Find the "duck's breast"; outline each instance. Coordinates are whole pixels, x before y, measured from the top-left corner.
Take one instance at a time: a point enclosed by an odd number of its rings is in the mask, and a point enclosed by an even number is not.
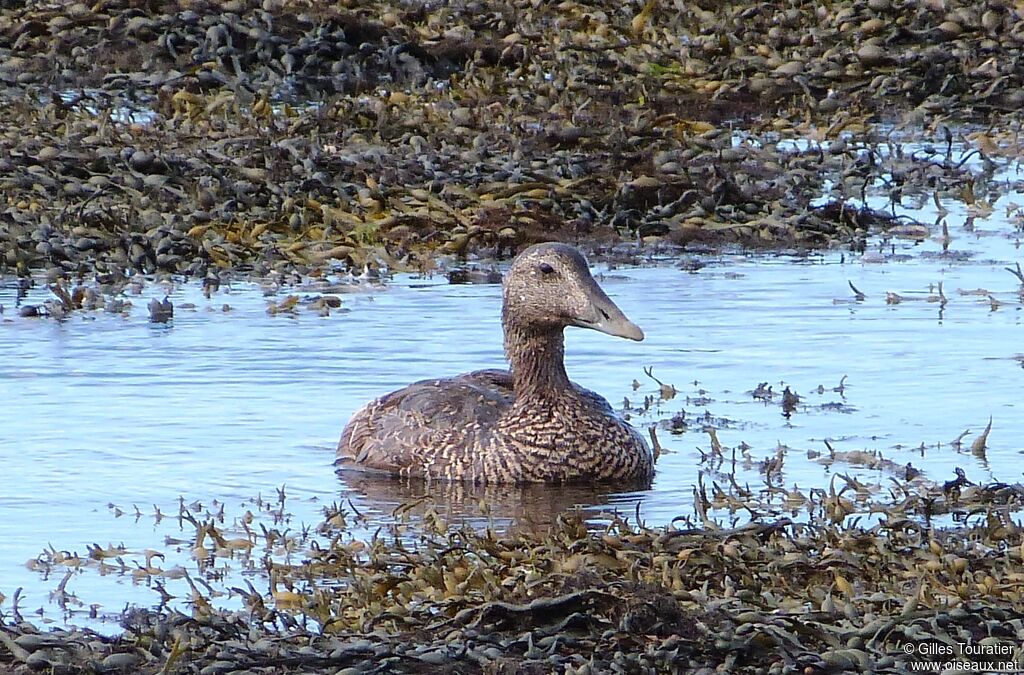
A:
[[[500,451],[488,454],[487,474],[494,480],[505,482],[569,482],[649,479],[653,471],[653,459],[650,449],[642,435],[621,418],[603,397],[574,383],[571,388],[551,397],[524,398],[516,402],[501,419],[493,439],[501,447]]]

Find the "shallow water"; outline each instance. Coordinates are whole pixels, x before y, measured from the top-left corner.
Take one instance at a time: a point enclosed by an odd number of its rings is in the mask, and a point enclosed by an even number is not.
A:
[[[962,203],[946,203],[952,255],[943,255],[940,242],[874,241],[866,254],[686,256],[706,264],[697,272],[681,271],[672,258],[652,259],[639,266],[595,267],[607,292],[648,335],[640,344],[574,328],[567,331],[567,368],[577,382],[603,394],[619,409],[627,397],[634,409],[660,390],[644,369],[680,392],[632,419],[641,428],[662,421],[658,439],[665,448],[652,489],[640,492],[548,488],[471,490],[456,486],[414,486],[334,475],[331,464],[337,436],[351,412],[369,399],[421,378],[502,365],[498,287],[399,276],[386,285],[343,295],[343,310],[324,318],[303,307],[296,315],[268,315],[262,291],[257,285],[238,283],[206,299],[194,284],[172,288],[175,317],[168,325],[150,324],[145,305],[165,289],[147,285],[129,316],[80,312],[63,321],[17,317],[13,278],[0,286],[0,396],[7,412],[0,427],[0,458],[5,468],[0,510],[0,594],[22,587],[21,612],[45,621],[61,616],[48,596],[58,582],[24,565],[47,547],[84,553],[88,544],[123,544],[132,552],[156,548],[168,554],[162,566],[189,565],[188,549],[164,538],[194,534],[188,523],[154,517],[155,509],[173,516],[181,499],[242,514],[259,495],[273,503],[284,485],[293,529],[318,523],[325,505],[340,502],[364,515],[363,533],[390,519],[394,508],[425,493],[451,513],[479,515],[482,500],[496,520],[543,524],[568,507],[616,510],[654,525],[692,514],[693,493],[710,441],[702,426],[708,420],[727,449],[748,444],[747,459],[736,451],[739,483],[764,484],[757,464],[787,447],[781,483],[802,488],[827,487],[834,473],[850,472],[885,480],[878,471],[819,461],[827,442],[838,451],[877,450],[900,466],[910,462],[934,481],[948,480],[959,465],[972,480],[1019,481],[1024,421],[1019,402],[1024,360],[1018,280],[1004,269],[1020,260],[1019,233],[1006,210],[1020,194],[1010,192],[988,216],[969,223]],[[83,603],[114,612],[127,603],[154,604],[154,592],[123,575],[82,574],[67,584]],[[779,395],[766,404],[749,393],[764,381],[778,394],[788,385],[803,398],[792,417],[783,416]],[[986,458],[973,456],[967,448],[992,417]],[[689,427],[672,435],[663,423],[684,408]],[[907,211],[924,223],[936,220],[931,202]],[[942,281],[947,303],[927,301]],[[27,300],[40,302],[49,294],[40,286]],[[971,429],[959,451],[949,442]],[[899,293],[905,301],[888,305],[886,292]],[[850,282],[867,296],[855,302]],[[993,310],[988,294],[1005,303]]]

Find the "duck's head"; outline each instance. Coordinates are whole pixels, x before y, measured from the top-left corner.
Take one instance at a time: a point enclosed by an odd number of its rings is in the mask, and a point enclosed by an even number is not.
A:
[[[644,333],[636,324],[632,323],[602,290],[590,273],[585,259],[579,251],[569,245],[557,243],[545,243],[533,246],[521,252],[513,262],[504,282],[503,322],[520,330],[542,332],[560,330],[566,326],[575,326],[597,330],[612,335],[639,341],[644,339]]]

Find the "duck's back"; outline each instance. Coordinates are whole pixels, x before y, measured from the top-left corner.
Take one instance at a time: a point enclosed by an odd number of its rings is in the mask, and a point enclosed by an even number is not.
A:
[[[491,369],[477,371],[450,378],[419,381],[371,402],[356,412],[343,431],[338,447],[336,465],[340,469],[356,469],[364,471],[377,471],[405,476],[426,476],[456,480],[478,480],[478,453],[490,432],[514,401],[512,379],[507,371]]]

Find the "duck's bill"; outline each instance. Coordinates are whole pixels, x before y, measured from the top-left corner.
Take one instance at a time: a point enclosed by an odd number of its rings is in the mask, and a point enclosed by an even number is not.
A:
[[[623,315],[619,321],[601,321],[585,326],[607,334],[637,341],[642,341],[645,336],[641,328],[629,320]]]
[[[606,296],[593,298],[590,306],[586,312],[573,323],[577,326],[596,330],[611,335],[638,341],[642,341],[645,337],[641,328],[629,320],[624,314],[611,300]]]

